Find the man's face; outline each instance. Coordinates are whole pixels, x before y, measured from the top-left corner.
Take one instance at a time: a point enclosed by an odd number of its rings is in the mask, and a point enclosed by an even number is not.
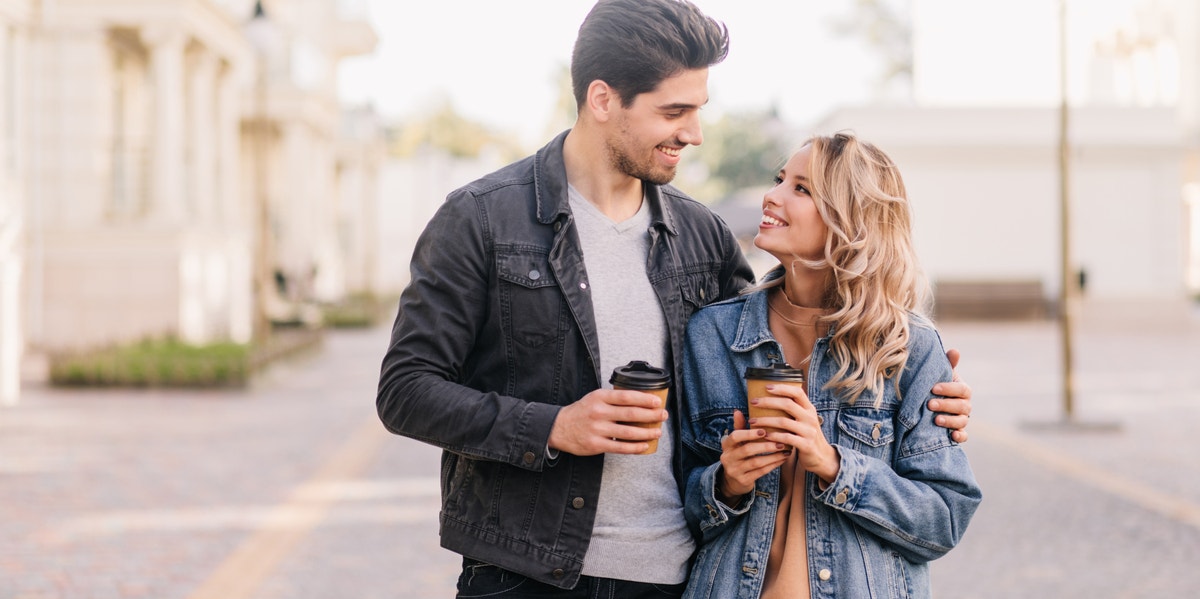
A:
[[[655,90],[636,96],[629,108],[616,106],[611,130],[606,142],[612,166],[626,175],[660,185],[668,183],[674,178],[682,149],[688,145],[700,145],[703,141],[699,116],[700,107],[708,101],[707,84],[708,68],[684,71],[661,82]]]

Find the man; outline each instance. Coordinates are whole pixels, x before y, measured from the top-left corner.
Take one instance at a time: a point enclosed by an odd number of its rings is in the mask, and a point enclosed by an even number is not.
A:
[[[579,115],[576,124],[533,155],[452,192],[419,239],[381,375],[376,407],[389,431],[442,447],[441,545],[465,556],[458,596],[521,597],[660,597],[681,595],[694,545],[684,520],[680,495],[675,392],[666,404],[650,393],[612,389],[607,383],[613,368],[637,359],[664,367],[678,377],[687,317],[707,303],[730,297],[752,281],[752,272],[723,221],[670,185],[684,147],[703,142],[698,111],[707,101],[707,68],[723,60],[728,50],[727,29],[684,0],[600,0],[581,25],[570,67]],[[970,389],[959,383],[947,385],[939,402],[951,428],[964,427]],[[651,439],[660,439],[655,454],[639,455]],[[654,429],[635,423],[665,423]]]

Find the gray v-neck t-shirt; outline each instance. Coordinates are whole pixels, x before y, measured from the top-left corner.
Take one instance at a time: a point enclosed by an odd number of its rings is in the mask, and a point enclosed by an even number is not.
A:
[[[688,562],[695,548],[684,518],[682,503],[672,471],[672,423],[665,422],[656,453],[649,455],[606,454],[596,518],[582,573],[588,576],[661,584],[677,584],[686,580]],[[634,216],[617,224],[569,185],[570,204],[583,250],[584,262],[590,284],[599,339],[601,386],[611,388],[608,378],[613,369],[636,359],[670,370],[667,327],[663,310],[646,272],[651,240],[649,231],[652,220],[646,200]]]

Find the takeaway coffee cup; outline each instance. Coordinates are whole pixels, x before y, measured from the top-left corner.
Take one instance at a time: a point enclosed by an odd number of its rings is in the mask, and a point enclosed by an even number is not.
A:
[[[774,396],[766,391],[766,385],[779,383],[799,385],[804,384],[804,374],[802,370],[793,368],[786,363],[776,362],[765,368],[757,367],[747,367],[744,375],[747,385],[747,399]],[[750,404],[748,411],[749,418],[775,417],[774,416],[790,418],[788,414],[780,410],[763,408]]]
[[[666,370],[652,366],[645,361],[632,361],[625,365],[615,368],[610,379],[614,389],[634,390],[653,394],[659,396],[662,400],[665,407],[671,380],[671,374]],[[652,423],[623,423],[646,428],[661,428],[661,421]],[[646,455],[655,453],[657,448],[657,439],[649,440],[649,448],[640,455]]]

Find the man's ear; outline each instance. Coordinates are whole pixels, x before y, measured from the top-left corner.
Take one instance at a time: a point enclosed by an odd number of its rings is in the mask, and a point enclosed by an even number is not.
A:
[[[598,122],[606,122],[610,119],[614,108],[620,101],[619,97],[615,90],[602,80],[595,80],[588,86],[585,102],[585,109],[591,114],[593,119]]]

